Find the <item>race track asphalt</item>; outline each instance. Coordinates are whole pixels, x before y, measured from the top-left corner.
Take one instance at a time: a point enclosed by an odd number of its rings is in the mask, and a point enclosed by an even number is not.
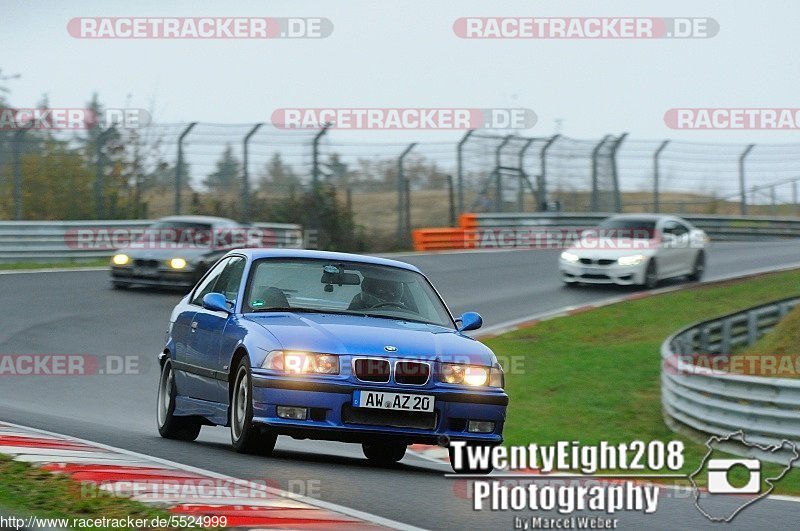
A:
[[[181,295],[174,293],[139,290],[111,291],[106,271],[0,274],[0,306],[3,312],[0,330],[0,354],[89,354],[99,356],[139,356],[140,367],[138,375],[44,376],[0,376],[0,419],[71,435],[238,477],[266,481],[278,487],[415,526],[432,529],[509,529],[514,516],[529,517],[534,513],[473,511],[462,481],[443,478],[450,467],[411,455],[392,468],[378,468],[368,465],[357,445],[280,438],[274,455],[266,458],[232,453],[227,428],[204,428],[196,443],[183,443],[161,439],[155,428],[155,395],[158,373],[155,355],[162,347],[169,312]],[[433,281],[455,314],[470,310],[481,312],[487,325],[633,292],[631,288],[562,288],[556,268],[557,251],[500,251],[404,256],[397,258],[418,265]],[[772,266],[777,267],[800,262],[800,246],[792,242],[761,242],[757,243],[714,243],[709,252],[707,278]],[[662,529],[716,527],[702,517],[686,496],[662,497],[657,514],[619,513],[620,527]],[[735,528],[780,529],[800,520],[800,503],[771,499],[752,505],[735,520]],[[725,499],[714,502],[723,507],[737,500]]]

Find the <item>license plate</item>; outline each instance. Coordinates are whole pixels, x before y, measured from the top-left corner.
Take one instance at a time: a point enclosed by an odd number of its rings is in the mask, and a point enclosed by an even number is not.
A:
[[[133,276],[142,277],[154,278],[158,276],[158,270],[154,268],[144,268],[138,267],[140,268],[134,268],[133,272]]]
[[[419,412],[434,412],[434,397],[429,395],[408,394],[378,391],[358,390],[353,393],[353,406],[356,407]]]

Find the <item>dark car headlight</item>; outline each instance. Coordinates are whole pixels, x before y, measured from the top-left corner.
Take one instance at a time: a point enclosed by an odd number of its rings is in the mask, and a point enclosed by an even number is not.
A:
[[[269,353],[262,364],[262,368],[283,372],[287,374],[318,374],[339,375],[339,358],[337,355],[321,353],[313,353],[298,351],[284,351],[276,350]]]
[[[440,378],[443,383],[466,385],[474,387],[485,386],[502,388],[504,385],[504,375],[502,369],[498,367],[490,367],[474,365],[451,363],[442,363]]]

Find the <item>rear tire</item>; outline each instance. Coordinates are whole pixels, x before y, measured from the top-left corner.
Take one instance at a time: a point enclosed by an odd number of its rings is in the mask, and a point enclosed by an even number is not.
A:
[[[400,461],[404,456],[407,449],[407,445],[399,443],[363,443],[362,450],[366,458],[375,464],[386,465]]]
[[[263,455],[268,455],[273,451],[278,435],[269,432],[264,428],[253,423],[252,388],[252,381],[250,369],[249,358],[244,355],[236,370],[236,376],[231,394],[230,417],[230,424],[232,448],[239,453]]]
[[[702,250],[698,252],[696,257],[692,273],[688,276],[689,280],[694,281],[701,281],[705,271],[705,255]]]
[[[159,385],[157,409],[157,421],[159,434],[165,438],[186,441],[193,441],[198,437],[202,424],[197,418],[186,416],[174,416],[175,398],[177,393],[174,378],[174,373],[172,369],[170,360],[166,360],[162,369]]]

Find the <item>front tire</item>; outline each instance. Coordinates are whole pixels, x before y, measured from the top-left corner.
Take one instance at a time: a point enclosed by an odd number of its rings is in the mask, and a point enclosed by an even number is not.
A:
[[[386,465],[400,461],[404,456],[407,449],[407,445],[399,443],[363,443],[362,450],[366,458],[375,464]]]
[[[657,265],[654,259],[651,259],[648,263],[646,267],[645,272],[643,283],[641,286],[646,289],[654,289],[658,284],[658,272]]]
[[[170,360],[165,361],[161,374],[157,402],[157,421],[159,434],[165,438],[186,441],[192,441],[197,438],[202,426],[201,422],[194,417],[174,416],[175,404],[175,398],[177,394],[173,371]]]
[[[230,426],[232,447],[236,452],[249,454],[268,455],[273,451],[277,439],[277,435],[267,432],[262,428],[253,423],[252,382],[249,360],[246,355],[240,362],[236,371],[236,376],[231,394],[230,419]]]

